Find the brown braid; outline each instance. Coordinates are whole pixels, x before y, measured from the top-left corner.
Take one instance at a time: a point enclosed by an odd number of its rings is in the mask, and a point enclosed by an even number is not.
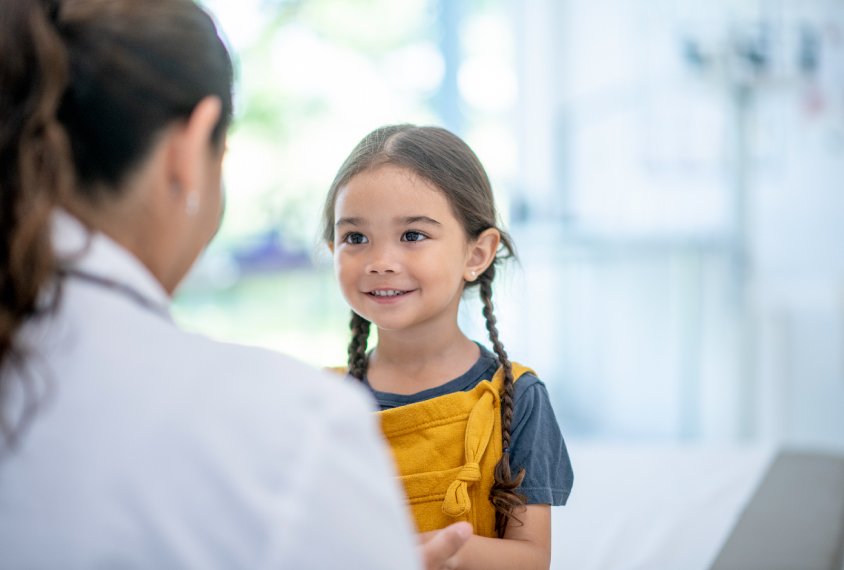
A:
[[[366,352],[370,328],[370,322],[353,311],[350,326],[352,334],[352,338],[348,348],[348,374],[362,381],[366,371],[368,362],[368,358]]]
[[[483,311],[490,340],[500,363],[504,370],[504,380],[501,407],[502,456],[494,470],[494,484],[489,497],[496,511],[496,531],[502,539],[510,517],[519,520],[513,515],[528,499],[517,491],[525,475],[525,471],[522,467],[514,478],[512,476],[509,455],[514,404],[514,380],[511,363],[499,338],[492,304],[492,284],[495,274],[495,265],[491,264],[479,278],[480,296],[484,306]]]

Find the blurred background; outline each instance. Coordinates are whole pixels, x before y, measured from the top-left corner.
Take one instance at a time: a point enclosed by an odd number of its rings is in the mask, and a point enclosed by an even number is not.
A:
[[[533,367],[547,384],[564,434],[569,438],[636,441],[773,442],[844,451],[844,0],[293,0],[206,0],[235,56],[237,69],[236,119],[225,164],[227,208],[222,230],[178,294],[173,314],[182,326],[223,340],[265,346],[321,366],[344,364],[349,312],[334,280],[330,254],[317,240],[321,202],[336,171],[355,144],[376,126],[402,122],[442,125],[461,135],[480,156],[492,180],[503,221],[514,237],[521,257],[496,283],[496,304],[503,341],[513,359]],[[462,327],[475,339],[485,341],[479,303],[470,295],[461,310]]]

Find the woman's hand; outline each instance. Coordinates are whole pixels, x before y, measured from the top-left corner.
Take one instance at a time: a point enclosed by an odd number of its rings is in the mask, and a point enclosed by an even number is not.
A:
[[[451,525],[441,530],[426,532],[418,535],[425,570],[451,570],[456,567],[454,557],[473,533],[472,526],[466,522],[460,522]]]

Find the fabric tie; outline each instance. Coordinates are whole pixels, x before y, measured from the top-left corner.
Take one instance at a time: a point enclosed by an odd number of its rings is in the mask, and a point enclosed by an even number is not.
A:
[[[479,462],[489,443],[492,431],[494,415],[497,409],[494,403],[499,396],[497,391],[488,381],[484,381],[487,386],[485,391],[473,408],[468,419],[464,441],[466,462],[448,489],[442,507],[443,513],[452,517],[462,517],[471,511],[471,502],[468,492],[469,485],[481,480],[481,472]]]
[[[468,494],[468,485],[481,480],[481,472],[478,463],[467,463],[463,467],[455,479],[448,488],[442,509],[444,513],[450,516],[455,517],[463,516],[469,512],[471,508],[471,501]]]

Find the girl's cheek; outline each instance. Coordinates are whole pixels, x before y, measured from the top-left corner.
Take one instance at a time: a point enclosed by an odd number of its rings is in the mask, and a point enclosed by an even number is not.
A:
[[[337,276],[341,281],[345,278],[347,278],[350,272],[350,262],[348,257],[342,249],[337,249],[334,258],[334,262],[335,272]]]
[[[335,267],[337,277],[341,287],[345,291],[350,293],[356,289],[356,285],[359,274],[354,265],[354,264],[346,262],[337,263]]]

